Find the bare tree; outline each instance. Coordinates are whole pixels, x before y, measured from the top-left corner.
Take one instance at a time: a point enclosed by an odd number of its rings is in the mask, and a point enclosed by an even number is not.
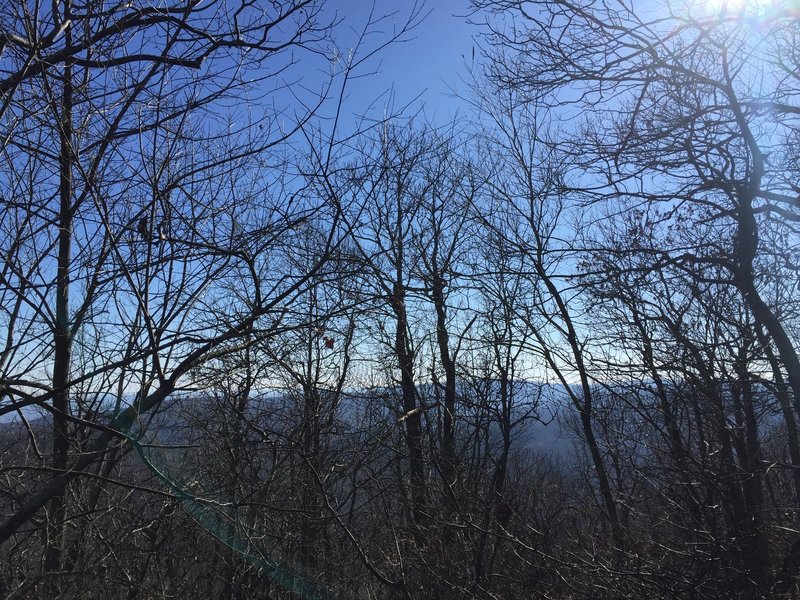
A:
[[[142,2],[110,4],[71,1],[57,3],[25,2],[0,9],[0,115],[2,130],[2,321],[4,337],[0,360],[0,414],[16,413],[24,422],[32,418],[34,409],[45,411],[52,425],[51,441],[43,446],[38,430],[28,424],[32,444],[50,456],[48,477],[29,478],[27,491],[8,500],[0,527],[0,544],[35,526],[40,509],[47,507],[45,572],[69,572],[66,560],[69,485],[81,474],[108,481],[125,450],[132,426],[176,393],[194,386],[188,375],[200,365],[281,333],[287,304],[302,294],[330,255],[325,251],[304,270],[284,268],[292,254],[292,231],[319,206],[292,206],[293,188],[287,187],[289,148],[281,144],[301,130],[329,98],[340,111],[346,82],[362,64],[356,61],[320,80],[318,89],[292,87],[291,73],[300,59],[329,65],[334,48],[332,15],[315,1],[277,2],[261,8],[248,3],[178,1],[165,4]],[[420,16],[416,8],[409,19],[376,46],[398,39]],[[337,244],[335,223],[322,235],[321,247],[331,249]],[[363,45],[355,55],[360,62],[377,49]],[[364,27],[371,32],[380,18],[373,14]]]
[[[653,298],[640,296],[623,314],[636,333],[642,360],[657,383],[671,369],[653,363],[651,334],[669,322],[666,332],[680,347],[687,371],[666,375],[694,382],[697,425],[707,440],[713,438],[724,458],[720,471],[745,471],[754,488],[734,486],[718,493],[730,503],[730,525],[737,532],[742,558],[737,581],[758,591],[772,586],[762,524],[747,532],[746,521],[759,524],[764,465],[760,462],[760,438],[753,382],[762,372],[756,365],[772,352],[772,378],[786,381],[796,402],[800,392],[794,304],[776,283],[776,274],[796,278],[796,271],[786,259],[794,255],[797,204],[791,181],[795,157],[797,76],[787,65],[796,63],[795,41],[797,22],[782,6],[724,7],[713,13],[699,4],[673,3],[658,7],[636,7],[619,3],[545,1],[539,2],[474,2],[486,12],[491,33],[486,39],[487,74],[498,87],[546,112],[559,127],[557,152],[562,156],[564,190],[581,201],[587,222],[619,219],[637,209],[639,218],[619,232],[625,238],[615,244],[599,236],[587,235],[589,247],[605,246],[607,259],[599,262],[593,254],[592,273],[631,271],[612,293],[624,299],[632,293],[624,288],[661,278]],[[700,343],[683,321],[696,314],[700,324],[714,331],[713,339]],[[686,455],[681,431],[665,422],[674,456],[697,460]],[[796,413],[781,409],[789,438],[790,456],[796,457]],[[670,419],[673,399],[666,389],[660,392],[663,418]],[[735,357],[717,346],[730,336],[740,336]],[[767,397],[768,406],[786,406],[786,396]],[[700,515],[706,502],[691,501]],[[657,231],[656,236],[641,235],[642,230]]]
[[[505,251],[514,257],[517,271],[529,280],[521,292],[525,295],[524,306],[517,309],[519,318],[526,322],[532,338],[527,348],[542,358],[549,372],[563,388],[580,418],[581,432],[590,454],[604,511],[617,553],[624,547],[624,534],[601,446],[596,438],[594,422],[594,396],[592,364],[585,350],[590,336],[585,326],[585,315],[580,296],[569,276],[578,255],[575,235],[564,234],[569,216],[571,196],[567,192],[563,177],[565,167],[547,144],[547,130],[535,105],[526,105],[515,91],[500,90],[494,98],[479,97],[478,104],[491,120],[486,136],[493,155],[502,156],[499,148],[507,148],[504,160],[500,160],[492,177],[492,192],[498,202],[489,209],[494,219],[485,219],[485,225],[501,238]],[[570,385],[577,379],[579,386]]]
[[[655,259],[724,265],[734,286],[744,295],[760,326],[768,331],[780,353],[788,379],[793,380],[800,363],[788,332],[791,324],[780,319],[781,309],[764,300],[762,286],[767,276],[761,266],[763,257],[777,252],[758,240],[793,239],[796,203],[790,180],[795,158],[790,144],[797,131],[797,76],[783,67],[792,63],[794,20],[780,7],[742,7],[740,11],[698,15],[699,6],[687,12],[682,2],[649,11],[624,7],[547,1],[530,3],[536,10],[523,11],[521,25],[513,30],[494,29],[490,75],[499,83],[549,108],[560,104],[570,114],[583,110],[592,116],[561,141],[574,169],[584,173],[570,184],[583,191],[587,200],[617,202],[619,207],[651,203],[661,205],[661,221],[698,218],[716,221],[721,237],[703,242],[696,240],[697,248],[648,248]],[[519,3],[476,3],[497,11],[520,9]],[[760,23],[769,28],[770,36],[756,35],[752,29]],[[776,251],[787,258],[792,253],[790,243]],[[779,238],[768,232],[777,226],[784,232]],[[570,84],[577,93],[565,94]],[[795,398],[800,389],[792,382]]]

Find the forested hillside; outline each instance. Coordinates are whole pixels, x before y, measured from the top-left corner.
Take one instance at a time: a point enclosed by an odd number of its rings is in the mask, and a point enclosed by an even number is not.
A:
[[[364,104],[363,89],[392,45],[411,45],[430,8],[418,3],[366,4],[361,11],[335,0],[130,0],[21,0],[0,9],[0,598],[381,598],[796,598],[800,591],[800,8],[792,0],[720,1],[476,0],[457,8],[474,30],[474,45],[465,47],[458,116],[443,122],[415,103],[399,107],[381,88]]]

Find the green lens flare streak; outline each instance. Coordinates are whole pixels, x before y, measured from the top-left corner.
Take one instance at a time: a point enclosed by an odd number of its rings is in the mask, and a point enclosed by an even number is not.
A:
[[[163,470],[153,463],[144,446],[130,434],[130,430],[126,428],[122,432],[149,470],[174,493],[184,509],[205,531],[247,560],[251,564],[257,567],[258,571],[286,590],[306,600],[335,600],[335,596],[330,592],[296,574],[286,567],[263,556],[259,549],[254,547],[250,540],[243,540],[234,530],[230,523],[238,521],[226,509],[227,507],[199,500],[196,495],[186,491],[185,487],[177,483]]]

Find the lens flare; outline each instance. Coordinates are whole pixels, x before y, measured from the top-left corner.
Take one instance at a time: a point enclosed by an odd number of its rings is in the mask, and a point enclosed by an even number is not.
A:
[[[734,17],[739,16],[744,17],[769,19],[779,17],[800,17],[800,0],[702,0],[698,3],[706,16]]]

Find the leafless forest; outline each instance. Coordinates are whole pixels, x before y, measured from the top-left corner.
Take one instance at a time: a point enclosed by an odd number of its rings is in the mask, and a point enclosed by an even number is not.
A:
[[[798,598],[800,581],[800,10],[793,1],[474,0],[462,10],[474,29],[474,47],[465,47],[461,116],[443,125],[375,90],[377,111],[354,114],[352,88],[368,81],[383,51],[412,40],[429,7],[409,2],[364,7],[358,23],[333,0],[17,0],[0,8],[0,598],[96,599]]]

